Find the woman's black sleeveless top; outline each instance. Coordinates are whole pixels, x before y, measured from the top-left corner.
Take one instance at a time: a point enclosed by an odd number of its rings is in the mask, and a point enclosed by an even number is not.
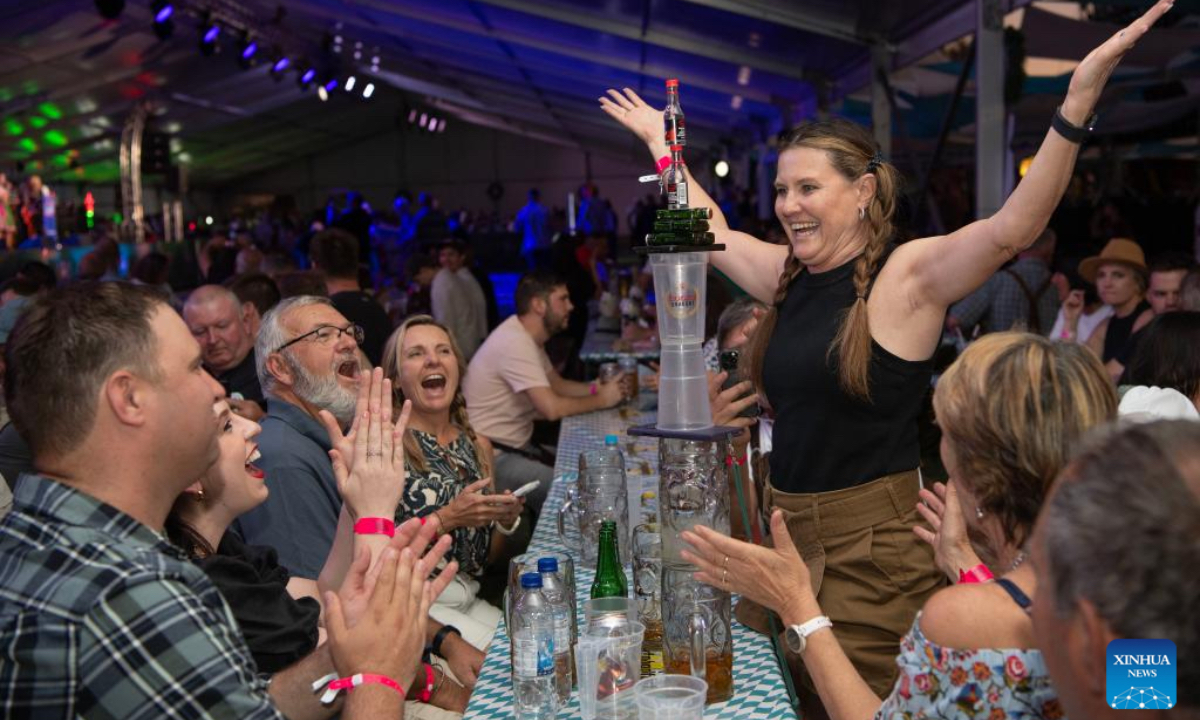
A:
[[[919,465],[917,418],[930,385],[933,360],[909,361],[896,357],[873,341],[869,371],[871,402],[864,402],[845,393],[838,384],[836,355],[828,352],[846,311],[855,299],[853,261],[825,273],[813,274],[804,269],[793,281],[779,310],[777,323],[765,354],[763,372],[764,391],[775,415],[770,467],[772,487],[787,493],[825,492],[857,486],[886,475],[914,469]]]

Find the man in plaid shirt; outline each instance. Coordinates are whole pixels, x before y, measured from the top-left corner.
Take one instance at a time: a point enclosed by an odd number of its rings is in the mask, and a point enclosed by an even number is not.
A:
[[[14,422],[31,447],[39,473],[21,476],[12,510],[0,523],[0,716],[36,718],[272,718],[328,715],[298,674],[278,674],[269,695],[225,601],[206,575],[165,539],[162,528],[171,505],[218,457],[218,424],[211,405],[223,390],[201,367],[200,348],[174,311],[149,291],[116,283],[99,283],[58,290],[34,302],[14,330],[7,345],[6,398]],[[351,629],[330,627],[329,652],[338,671],[384,673],[408,687],[414,675],[425,623],[411,605],[412,597],[430,591],[414,571],[411,553],[384,551],[370,606]],[[376,683],[354,689],[345,705],[345,717],[402,717],[403,695]],[[398,657],[398,645],[409,645],[409,657]]]

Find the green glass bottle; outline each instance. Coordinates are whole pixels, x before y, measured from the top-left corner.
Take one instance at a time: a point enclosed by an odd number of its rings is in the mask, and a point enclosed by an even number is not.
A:
[[[618,550],[617,525],[614,520],[604,520],[599,531],[599,551],[595,578],[589,595],[593,599],[608,597],[628,597],[628,588],[626,578],[620,562]]]

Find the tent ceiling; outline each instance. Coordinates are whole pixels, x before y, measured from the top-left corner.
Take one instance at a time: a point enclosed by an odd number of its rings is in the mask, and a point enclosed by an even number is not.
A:
[[[65,179],[77,176],[102,181],[114,178],[121,128],[133,103],[146,100],[155,107],[154,127],[172,134],[194,184],[217,185],[272,164],[344,145],[406,124],[406,109],[416,107],[462,120],[601,152],[628,153],[633,144],[595,105],[604,88],[630,86],[659,103],[662,77],[679,75],[692,132],[700,145],[741,134],[758,137],[815,110],[819,95],[837,100],[864,85],[871,45],[882,42],[895,49],[897,66],[909,65],[971,30],[974,4],[969,0],[805,0],[417,0],[291,0],[279,6],[268,0],[176,0],[175,36],[161,42],[151,30],[150,0],[129,0],[118,21],[103,21],[92,0],[47,0],[8,4],[0,40],[0,168],[23,162]],[[220,53],[204,58],[197,47],[201,13],[207,9],[249,22],[293,56],[321,57],[344,78],[353,66],[354,43],[362,43],[359,81],[374,80],[378,91],[370,101],[338,90],[327,104],[299,91],[293,73],[280,83],[271,79],[262,64],[248,72],[238,69],[235,33],[222,32]],[[342,35],[344,48],[338,57],[321,54],[325,35]],[[1182,36],[1146,52],[1156,60],[1187,40]],[[944,88],[947,83],[926,72],[926,83]],[[379,72],[366,70],[378,48]],[[277,6],[287,11],[276,24]]]

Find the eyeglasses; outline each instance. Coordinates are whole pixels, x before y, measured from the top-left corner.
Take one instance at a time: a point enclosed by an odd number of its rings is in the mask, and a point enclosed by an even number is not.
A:
[[[361,346],[364,340],[364,332],[361,326],[353,323],[343,328],[329,325],[322,325],[293,339],[277,348],[274,352],[280,352],[293,345],[309,338],[315,338],[316,342],[323,345],[328,343],[332,340],[339,340],[343,334],[348,334],[353,338],[357,345]]]

